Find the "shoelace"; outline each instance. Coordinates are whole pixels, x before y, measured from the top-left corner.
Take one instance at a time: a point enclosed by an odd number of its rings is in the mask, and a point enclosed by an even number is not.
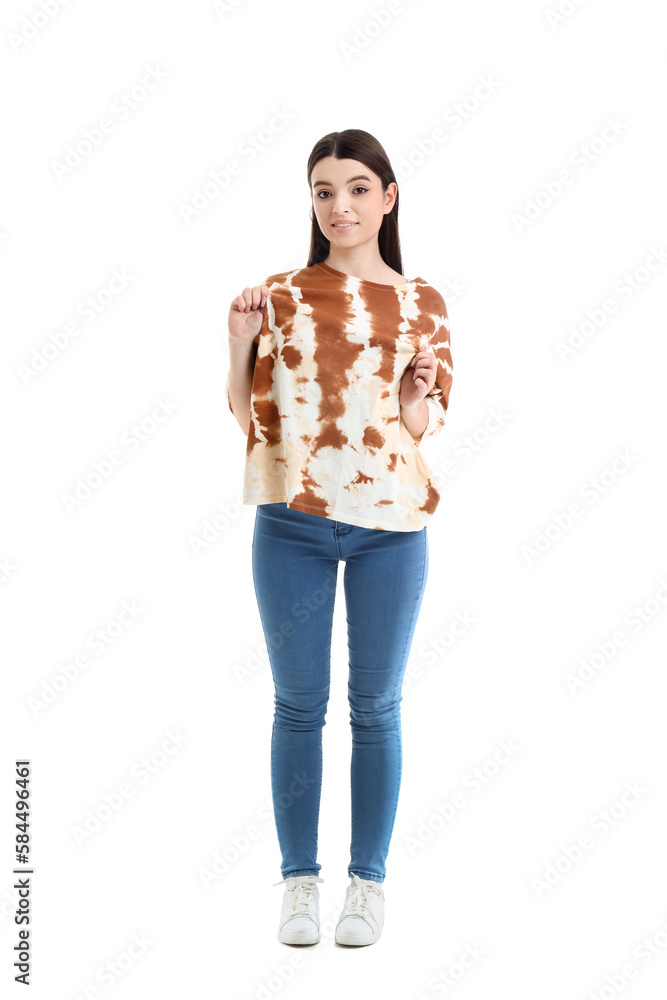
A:
[[[292,911],[307,914],[312,898],[313,891],[315,883],[324,881],[322,878],[312,875],[306,876],[296,876],[273,884],[276,885],[286,885],[290,895],[290,902]]]
[[[373,920],[377,922],[372,905],[372,896],[382,896],[382,890],[374,883],[369,880],[363,880],[353,872],[352,876],[355,881],[354,887],[349,890],[342,916],[354,915],[363,917],[367,917],[367,912],[369,912]],[[366,907],[368,907],[368,911],[364,912]]]

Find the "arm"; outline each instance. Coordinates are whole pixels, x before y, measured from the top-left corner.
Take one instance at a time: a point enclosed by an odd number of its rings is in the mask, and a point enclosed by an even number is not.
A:
[[[257,349],[257,345],[254,340],[243,340],[229,336],[229,350],[230,364],[227,382],[227,398],[230,409],[236,418],[243,432],[247,436],[249,432],[251,392]]]
[[[422,423],[415,429],[424,431],[419,439],[418,444],[433,437],[441,431],[445,424],[453,378],[453,367],[450,340],[449,320],[444,299],[438,294],[435,330],[429,341],[436,359],[436,379],[432,388],[422,401],[427,407],[425,422],[425,429]],[[411,433],[413,428],[405,421]]]
[[[425,398],[423,398],[412,406],[405,406],[401,404],[400,409],[401,418],[418,445],[427,426],[429,418],[429,409]]]

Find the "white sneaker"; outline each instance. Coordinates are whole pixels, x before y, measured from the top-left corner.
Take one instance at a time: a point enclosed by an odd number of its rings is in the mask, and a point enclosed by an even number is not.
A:
[[[384,920],[384,891],[381,884],[373,880],[365,880],[353,873],[346,894],[346,901],[335,931],[335,943],[347,945],[367,945],[377,941],[382,931]]]
[[[320,939],[319,894],[317,883],[325,881],[316,875],[291,876],[273,885],[285,885],[283,901],[278,933],[278,941],[288,944],[306,945],[318,943]]]

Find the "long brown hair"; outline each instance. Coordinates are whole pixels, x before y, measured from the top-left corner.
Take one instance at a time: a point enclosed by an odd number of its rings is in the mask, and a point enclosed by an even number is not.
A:
[[[362,163],[380,177],[384,193],[391,182],[397,181],[386,153],[379,141],[368,132],[358,129],[348,129],[343,131],[330,133],[321,138],[314,146],[308,160],[307,173],[308,185],[311,190],[311,175],[316,163],[324,157],[333,156],[339,159],[353,159]],[[399,195],[397,189],[395,201],[391,211],[384,215],[378,234],[378,245],[381,256],[387,265],[403,275],[398,224]],[[311,208],[311,239],[307,267],[322,261],[329,255],[330,242],[322,232]]]

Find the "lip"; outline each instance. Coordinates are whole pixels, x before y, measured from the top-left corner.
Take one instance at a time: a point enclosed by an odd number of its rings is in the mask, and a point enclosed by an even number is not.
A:
[[[341,229],[346,228],[352,228],[359,223],[353,222],[340,222],[332,224],[333,227]]]

